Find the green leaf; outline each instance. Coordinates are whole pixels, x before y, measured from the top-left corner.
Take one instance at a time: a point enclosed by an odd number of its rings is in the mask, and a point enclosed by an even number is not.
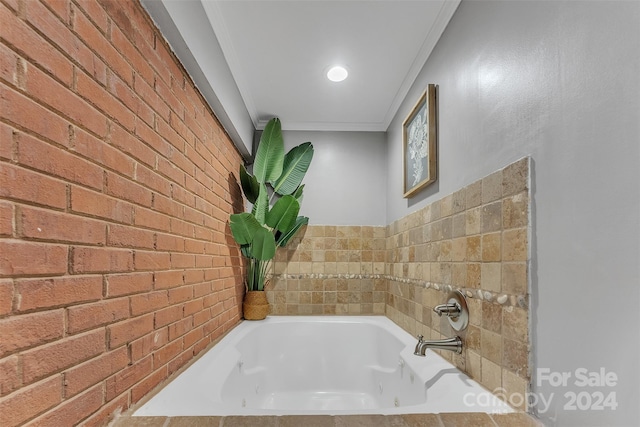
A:
[[[305,187],[305,184],[300,185],[293,194],[293,198],[294,196],[299,202],[300,203],[302,199],[304,187]]]
[[[284,144],[281,129],[281,124],[279,118],[273,118],[267,124],[261,136],[256,155],[253,169],[255,177],[259,183],[272,183],[276,181],[282,173],[284,158]]]
[[[296,220],[294,224],[285,232],[280,234],[277,239],[277,244],[281,247],[285,247],[291,239],[295,236],[302,226],[308,224],[309,218],[303,216],[299,216]]]
[[[240,179],[243,192],[245,196],[250,203],[254,204],[258,196],[259,190],[259,186],[258,182],[255,177],[249,174],[243,164],[240,167]]]
[[[314,154],[314,150],[313,145],[308,141],[293,148],[285,155],[283,165],[282,173],[274,185],[274,191],[282,195],[290,195],[299,187],[308,169]]]
[[[230,227],[234,238],[238,244],[243,245],[251,243],[257,230],[264,229],[251,213],[241,213],[239,214],[232,214],[230,217]]]
[[[251,251],[252,257],[263,261],[272,259],[275,255],[276,247],[274,236],[270,231],[265,228],[261,227],[260,230],[257,230],[253,238],[251,245]]]
[[[278,230],[284,232],[290,228],[294,224],[300,208],[298,201],[292,195],[285,195],[278,200],[267,214],[266,217],[266,224],[270,227]]]
[[[266,222],[266,216],[269,207],[268,192],[264,184],[259,184],[259,191],[257,199],[252,209],[252,213],[255,217],[259,224],[264,225]]]

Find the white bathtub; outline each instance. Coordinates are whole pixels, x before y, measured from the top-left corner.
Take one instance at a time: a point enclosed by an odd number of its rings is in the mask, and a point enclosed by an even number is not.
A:
[[[290,414],[382,414],[460,412],[510,412],[514,411],[434,352],[428,349],[426,357],[415,356],[413,352],[417,340],[384,316],[339,317],[327,316],[271,316],[260,322],[242,322],[216,345],[136,411],[133,416],[279,415]]]

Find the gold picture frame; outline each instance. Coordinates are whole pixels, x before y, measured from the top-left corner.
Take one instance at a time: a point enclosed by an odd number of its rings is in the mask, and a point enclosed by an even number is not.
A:
[[[436,85],[430,83],[427,88],[402,124],[404,198],[411,198],[420,190],[435,182],[437,178],[437,118]]]

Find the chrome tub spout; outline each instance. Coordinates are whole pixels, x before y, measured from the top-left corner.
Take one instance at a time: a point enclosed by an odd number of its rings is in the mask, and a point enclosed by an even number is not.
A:
[[[414,355],[421,356],[425,356],[426,350],[428,348],[442,350],[447,350],[452,351],[458,354],[462,354],[462,341],[460,337],[456,336],[451,338],[439,340],[423,340],[423,335],[418,335],[418,342],[416,346],[414,351]]]

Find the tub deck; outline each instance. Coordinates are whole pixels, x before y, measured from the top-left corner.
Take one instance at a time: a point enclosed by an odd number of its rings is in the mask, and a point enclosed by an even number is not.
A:
[[[113,427],[299,427],[303,426],[314,427],[454,427],[461,426],[492,427],[539,427],[544,426],[541,422],[522,412],[516,412],[505,414],[465,413],[391,415],[335,415],[267,416],[183,417],[136,417],[124,416],[118,419]]]

